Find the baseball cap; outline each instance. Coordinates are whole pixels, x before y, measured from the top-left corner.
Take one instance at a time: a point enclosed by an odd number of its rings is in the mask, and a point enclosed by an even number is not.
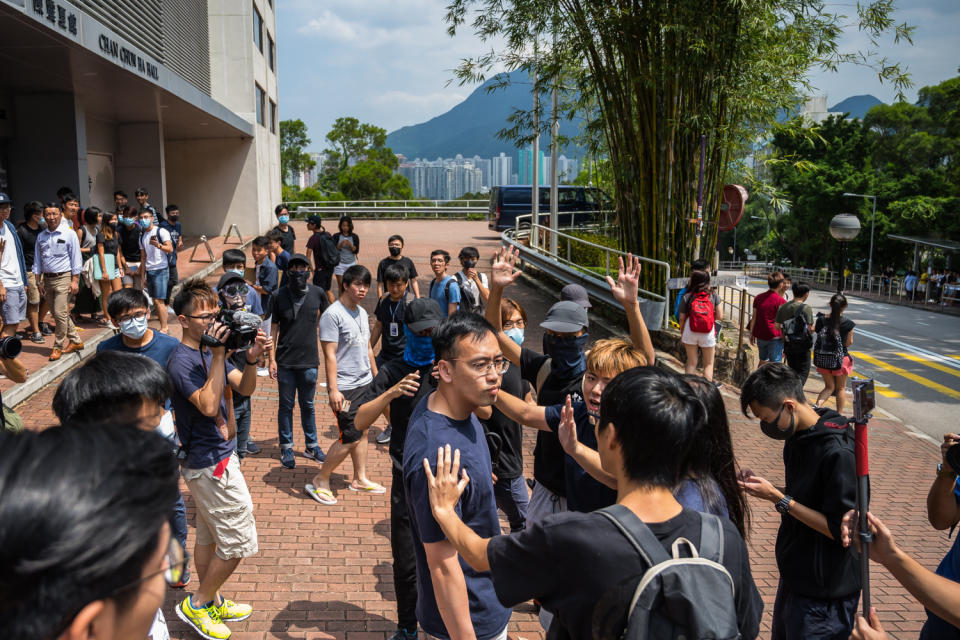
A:
[[[288,268],[295,262],[301,262],[309,267],[310,263],[307,257],[303,254],[299,253],[294,253],[290,258],[288,264]]]
[[[412,331],[417,332],[423,331],[427,329],[435,328],[443,319],[443,314],[438,302],[430,298],[417,298],[407,304],[404,313],[404,322]]]
[[[10,199],[9,195],[4,192],[0,192],[0,204],[12,204],[12,200]]]
[[[322,217],[316,214],[313,214],[307,217],[307,222],[314,225],[318,227],[322,225]]]
[[[578,284],[568,284],[562,288],[560,296],[562,301],[572,301],[581,305],[582,307],[587,309],[592,307],[586,289],[582,286]]]
[[[224,286],[231,282],[238,281],[244,281],[244,277],[242,275],[232,272],[228,272],[222,275],[217,285],[217,289],[218,291],[222,290]]]
[[[575,301],[560,301],[551,306],[540,326],[547,329],[561,333],[575,333],[588,326],[588,318],[586,309]]]

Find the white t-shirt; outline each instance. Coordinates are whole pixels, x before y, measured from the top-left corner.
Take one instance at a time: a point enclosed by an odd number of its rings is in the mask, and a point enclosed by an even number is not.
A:
[[[337,342],[337,386],[340,391],[350,390],[367,384],[372,381],[372,374],[368,348],[369,348],[370,331],[367,312],[359,305],[356,311],[351,311],[339,300],[327,308],[321,317],[319,324],[319,335],[321,342]]]
[[[4,243],[2,257],[0,257],[0,282],[6,288],[12,288],[25,286],[22,279],[17,251],[16,242],[13,234],[4,222],[0,222],[0,237]]]
[[[142,258],[145,262],[145,271],[151,271],[168,268],[168,254],[150,244],[150,239],[156,235],[160,244],[171,241],[170,233],[167,230],[154,226],[151,230],[143,233],[140,239],[140,245],[142,253]]]
[[[460,304],[464,305],[464,298],[463,294],[464,290],[469,291],[474,301],[482,307],[484,306],[484,302],[480,294],[477,284],[471,279],[461,270],[455,276],[461,289],[461,297]],[[479,272],[478,275],[485,289],[489,289],[488,279],[484,272]]]

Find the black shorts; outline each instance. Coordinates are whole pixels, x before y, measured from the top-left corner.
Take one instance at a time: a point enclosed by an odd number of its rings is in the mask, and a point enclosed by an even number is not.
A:
[[[172,294],[174,287],[178,284],[179,280],[177,268],[177,265],[173,264],[168,266],[168,278],[167,291],[165,301],[166,305],[170,305],[172,300]]]
[[[334,268],[332,267],[328,269],[318,269],[314,271],[313,278],[313,284],[322,288],[326,291],[330,291],[331,287],[332,279]]]
[[[357,411],[362,404],[368,400],[369,391],[371,383],[350,390],[340,391],[344,398],[351,403],[348,409],[337,414],[337,422],[340,435],[338,440],[343,444],[350,444],[358,441],[363,437],[366,430],[362,431],[356,428],[354,421]]]

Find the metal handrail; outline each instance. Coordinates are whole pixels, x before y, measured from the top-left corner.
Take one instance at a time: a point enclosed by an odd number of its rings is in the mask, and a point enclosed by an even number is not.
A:
[[[350,208],[354,207],[393,208],[431,207],[451,206],[457,208],[469,208],[478,207],[489,208],[489,199],[479,200],[422,200],[415,199],[411,200],[385,200],[321,201],[295,201],[285,202],[284,206],[291,208],[297,208],[304,206],[318,208]]]

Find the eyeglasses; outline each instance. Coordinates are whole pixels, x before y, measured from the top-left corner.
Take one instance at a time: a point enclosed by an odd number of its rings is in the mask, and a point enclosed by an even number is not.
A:
[[[473,361],[467,361],[457,358],[448,359],[449,362],[462,361],[466,363],[468,369],[472,370],[478,377],[484,376],[491,371],[495,372],[498,375],[502,375],[508,370],[510,363],[506,358],[500,357],[492,360],[484,359]]]
[[[186,315],[186,317],[193,319],[198,319],[203,321],[208,322],[212,320],[217,316],[216,312],[212,312],[203,314],[195,315]]]
[[[238,284],[228,284],[223,287],[223,293],[227,296],[233,297],[242,295],[244,296],[248,294],[249,290],[248,286],[243,283]]]
[[[128,590],[162,573],[167,586],[174,587],[180,583],[189,562],[190,556],[177,539],[171,536],[164,554],[164,568],[118,588],[113,592]]]
[[[147,317],[148,313],[145,311],[142,311],[127,315],[123,315],[117,318],[118,322],[122,322],[133,319],[134,320],[140,321]]]
[[[515,321],[507,321],[502,323],[502,329],[507,330],[515,328],[521,328],[521,329],[525,328],[525,324],[522,319]]]

